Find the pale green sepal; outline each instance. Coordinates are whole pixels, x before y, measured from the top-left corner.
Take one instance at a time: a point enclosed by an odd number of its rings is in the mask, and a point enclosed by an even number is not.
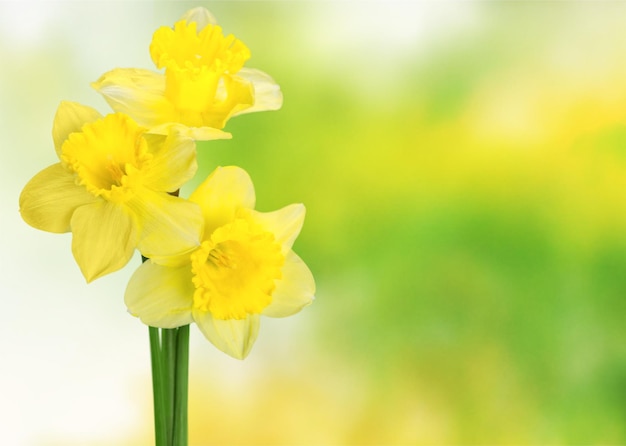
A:
[[[174,107],[165,97],[165,76],[145,69],[118,68],[107,72],[90,85],[102,95],[114,111],[127,114],[141,126],[149,129],[168,122],[177,121],[177,112]]]
[[[148,143],[149,149],[154,156],[150,165],[150,169],[146,172],[145,181],[146,186],[154,190],[172,192],[177,190],[194,176],[197,170],[196,151],[196,147],[195,143],[192,139],[181,136],[178,132],[172,131],[168,136],[143,134]]]
[[[249,113],[263,111],[272,111],[279,110],[283,104],[283,95],[278,84],[265,72],[256,69],[243,67],[237,72],[236,76],[240,77],[248,81],[252,84],[254,91],[254,105],[235,112],[233,116]]]
[[[260,324],[260,319],[259,315],[248,315],[246,319],[235,319],[223,320],[212,317],[210,313],[194,310],[193,313],[194,320],[205,337],[216,347],[220,350],[236,359],[244,359],[249,353],[258,335]]]
[[[303,225],[305,216],[305,208],[303,204],[292,204],[272,212],[244,211],[250,213],[254,221],[261,225],[267,231],[273,233],[277,241],[282,247],[282,251],[284,255],[290,250],[295,240],[299,234]]]
[[[136,218],[140,229],[137,247],[144,256],[148,258],[170,256],[175,256],[190,252],[199,246],[202,233],[203,221],[201,211],[197,204],[167,194],[144,189],[137,193],[135,197],[125,203]]]
[[[192,274],[189,265],[176,268],[165,267],[146,261],[132,275],[127,286],[124,299],[129,312],[134,316],[139,317],[143,323],[150,326],[162,328],[174,328],[192,323],[192,311],[194,287],[192,281]]]
[[[255,193],[253,183],[246,171],[236,166],[228,166],[215,169],[198,187],[190,196],[189,200],[200,205],[205,222],[205,234],[211,234],[216,228],[232,221],[235,217],[237,210],[241,208],[254,208],[255,202]]]
[[[126,213],[122,207],[116,204],[102,200],[77,208],[71,217],[71,229],[73,234],[72,245],[72,252],[84,276],[88,282],[107,274],[118,270],[127,264],[133,254],[136,243],[136,232],[131,216]]]
[[[183,14],[180,20],[184,20],[188,22],[195,22],[197,27],[198,34],[202,29],[208,25],[217,25],[217,20],[210,11],[203,7],[196,7],[189,10]]]
[[[54,233],[64,233],[70,231],[70,221],[73,213],[78,207],[96,201],[96,197],[87,191],[84,187],[75,185],[75,175],[66,169],[60,162],[48,167],[37,174],[28,182],[22,191],[19,199],[20,213],[25,222],[35,228]]]
[[[315,293],[315,282],[312,273],[304,262],[291,250],[286,257],[284,265],[282,269],[282,278],[276,281],[276,287],[272,295],[272,303],[264,309],[262,313],[264,316],[275,317],[286,317],[295,314],[313,302]]]
[[[80,131],[84,124],[95,121],[103,117],[96,109],[74,102],[66,101],[62,101],[60,104],[54,117],[52,135],[57,156],[61,159],[63,144],[71,133]]]

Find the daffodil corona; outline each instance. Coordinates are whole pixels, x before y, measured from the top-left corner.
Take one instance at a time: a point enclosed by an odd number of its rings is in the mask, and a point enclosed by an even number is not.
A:
[[[23,190],[20,197],[20,212],[26,222],[35,228],[56,233],[73,232],[72,252],[85,278],[90,281],[121,268],[130,260],[136,247],[146,256],[165,256],[186,253],[198,244],[198,230],[202,227],[201,211],[197,205],[170,195],[193,176],[197,168],[195,157],[195,144],[190,138],[182,136],[174,130],[167,136],[149,135],[129,117],[119,113],[102,116],[93,108],[70,102],[62,102],[55,116],[53,128],[54,145],[60,162],[45,169],[33,177]]]
[[[163,74],[141,69],[118,68],[106,73],[91,85],[101,93],[114,110],[129,114],[141,125],[149,128],[151,133],[166,133],[170,126],[177,123],[186,127],[188,135],[198,140],[206,140],[231,137],[228,133],[221,131],[230,117],[249,112],[279,109],[282,105],[282,95],[278,86],[269,75],[261,71],[242,67],[251,56],[247,46],[232,35],[224,36],[221,28],[205,8],[194,8],[186,13],[173,27],[161,27],[154,33],[150,49],[152,59],[157,68],[166,70]]]
[[[305,211],[303,205],[295,204],[270,213],[254,211],[255,195],[251,180],[245,171],[237,167],[222,167],[213,172],[190,197],[190,201],[199,204],[205,220],[202,240],[191,254],[168,258],[156,258],[141,265],[131,278],[126,291],[125,300],[130,312],[149,325],[164,328],[172,328],[195,322],[208,340],[225,353],[240,359],[246,357],[257,337],[261,316],[282,317],[296,313],[313,301],[315,290],[315,283],[307,265],[290,249],[303,224]]]

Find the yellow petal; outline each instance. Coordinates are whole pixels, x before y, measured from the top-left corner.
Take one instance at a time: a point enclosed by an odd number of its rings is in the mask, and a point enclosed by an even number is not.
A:
[[[184,20],[188,22],[196,22],[197,26],[197,32],[200,32],[205,26],[209,24],[213,25],[217,25],[217,20],[206,8],[202,7],[196,7],[191,9],[184,13],[180,20]]]
[[[204,312],[195,310],[193,313],[194,320],[205,337],[217,348],[227,354],[237,359],[244,359],[249,353],[258,335],[260,324],[260,320],[259,315],[250,315],[245,319],[236,319],[222,320],[213,318],[209,312]]]
[[[91,84],[93,88],[103,95],[105,99],[114,110],[129,115],[141,126],[149,129],[165,123],[177,121],[177,114],[173,106],[165,97],[165,79],[163,75],[142,69],[114,69],[101,76],[99,80]]]
[[[242,77],[235,75],[224,75],[218,85],[215,96],[216,102],[202,113],[202,120],[204,125],[221,129],[225,126],[229,118],[253,106],[255,101],[254,85]]]
[[[230,139],[233,137],[230,133],[217,129],[209,127],[192,127],[188,129],[188,136],[197,141],[205,141],[221,139]]]
[[[22,217],[26,223],[38,229],[55,233],[64,233],[70,231],[70,221],[73,213],[79,207],[96,201],[96,197],[88,192],[84,187],[76,185],[74,174],[65,169],[60,162],[45,169],[37,174],[26,184],[19,198],[20,210]]]
[[[193,321],[191,308],[192,308],[194,288],[192,281],[191,269],[188,264],[177,268],[173,268],[157,265],[148,261],[140,266],[131,277],[125,293],[125,302],[128,309],[131,314],[140,318],[142,322],[148,325],[161,328],[173,328],[189,324]]]
[[[180,255],[191,251],[199,246],[203,222],[200,209],[195,203],[163,193],[144,189],[136,191],[136,196],[125,204],[135,217],[139,225],[140,230],[139,235],[138,248],[143,255],[150,258],[156,258]]]
[[[283,254],[287,254],[299,234],[303,224],[305,216],[305,208],[303,204],[292,204],[276,211],[270,212],[247,211],[255,222],[259,224],[267,231],[273,233],[278,243],[281,244]]]
[[[252,83],[254,91],[254,105],[234,112],[232,116],[255,112],[277,110],[281,108],[283,103],[283,96],[279,85],[266,73],[260,70],[244,67],[238,71],[236,76],[240,77]]]
[[[178,123],[170,122],[150,128],[149,133],[161,135],[168,135],[171,131],[175,131],[182,137],[184,136],[192,139],[196,141],[204,141],[226,139],[230,139],[233,137],[230,133],[211,127],[188,127]]]
[[[104,275],[118,270],[127,264],[132,256],[136,243],[136,231],[131,217],[119,205],[102,200],[77,208],[71,217],[71,227],[73,235],[72,246],[72,252],[85,278],[89,282]]]
[[[282,272],[283,276],[282,279],[276,281],[276,287],[272,295],[272,303],[262,311],[263,316],[276,317],[284,317],[292,315],[298,312],[313,301],[315,293],[315,283],[311,272],[304,262],[291,250],[286,257]]]
[[[196,155],[196,147],[195,143],[192,139],[182,136],[178,132],[172,131],[168,136],[146,134],[144,137],[148,143],[149,151],[154,155],[144,179],[146,186],[154,190],[172,192],[178,190],[181,186],[192,178],[196,172],[197,168]]]
[[[219,167],[206,178],[190,196],[189,200],[200,205],[205,222],[204,234],[209,235],[217,228],[233,220],[238,209],[243,208],[252,209],[255,204],[255,194],[253,184],[247,172],[237,166],[228,166],[226,167]]]
[[[63,101],[58,108],[53,123],[53,129],[52,134],[56,152],[60,160],[62,151],[62,145],[71,133],[80,131],[82,127],[85,123],[92,122],[102,117],[100,113],[91,107],[85,106],[75,102]]]

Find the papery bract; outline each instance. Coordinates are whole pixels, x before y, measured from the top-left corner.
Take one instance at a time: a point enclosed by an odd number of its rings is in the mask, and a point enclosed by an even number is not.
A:
[[[182,254],[197,246],[202,225],[202,216],[198,205],[170,195],[193,176],[197,168],[194,141],[177,133],[175,128],[167,135],[149,135],[129,117],[119,113],[102,116],[92,108],[71,102],[61,102],[55,117],[53,128],[54,145],[60,161],[35,175],[24,188],[20,196],[20,212],[26,222],[37,229],[57,233],[72,232],[72,252],[85,278],[90,281],[122,268],[130,259],[136,247],[146,256],[160,256]]]
[[[125,300],[130,312],[148,325],[164,328],[172,328],[195,322],[207,339],[224,352],[241,360],[247,356],[257,337],[261,316],[282,317],[297,313],[314,299],[315,285],[311,272],[305,264],[291,249],[304,221],[305,210],[302,204],[294,204],[273,212],[263,213],[254,210],[255,194],[251,180],[243,169],[231,166],[216,169],[189,198],[201,207],[205,219],[204,234],[201,242],[191,254],[168,259],[156,257],[140,266],[131,278],[126,291]]]
[[[127,113],[152,133],[166,133],[171,125],[178,123],[187,127],[187,135],[198,140],[207,140],[231,137],[222,131],[228,119],[239,114],[268,110],[278,110],[282,105],[282,94],[279,87],[271,77],[262,71],[243,67],[244,63],[250,58],[250,52],[246,45],[232,35],[225,36],[211,14],[205,8],[194,8],[186,13],[173,27],[161,27],[154,33],[150,49],[152,59],[157,68],[166,70],[163,74],[144,69],[120,68],[109,71],[91,85],[100,92],[115,111]]]

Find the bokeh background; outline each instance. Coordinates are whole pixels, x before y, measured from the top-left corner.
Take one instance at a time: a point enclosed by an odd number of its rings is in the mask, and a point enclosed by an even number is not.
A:
[[[199,144],[200,170],[185,195],[217,165],[238,164],[255,180],[259,210],[269,211],[297,201],[307,204],[307,221],[294,248],[313,270],[318,286],[317,301],[295,317],[281,320],[266,319],[251,355],[242,363],[219,352],[191,327],[190,445],[619,444],[626,443],[626,38],[623,27],[626,2],[404,2],[380,1],[44,2],[0,2],[0,288],[0,429],[3,445],[147,445],[153,442],[148,329],[127,314],[121,296],[139,258],[117,273],[86,285],[70,253],[70,235],[52,235],[30,228],[18,217],[18,195],[31,176],[56,161],[50,131],[58,102],[72,99],[108,112],[105,102],[88,84],[113,67],[152,68],[147,46],[156,27],[172,24],[188,7],[207,6],[225,29],[245,41],[254,54],[248,65],[268,72],[280,83],[286,99],[282,111],[237,117],[227,124],[234,139]]]

